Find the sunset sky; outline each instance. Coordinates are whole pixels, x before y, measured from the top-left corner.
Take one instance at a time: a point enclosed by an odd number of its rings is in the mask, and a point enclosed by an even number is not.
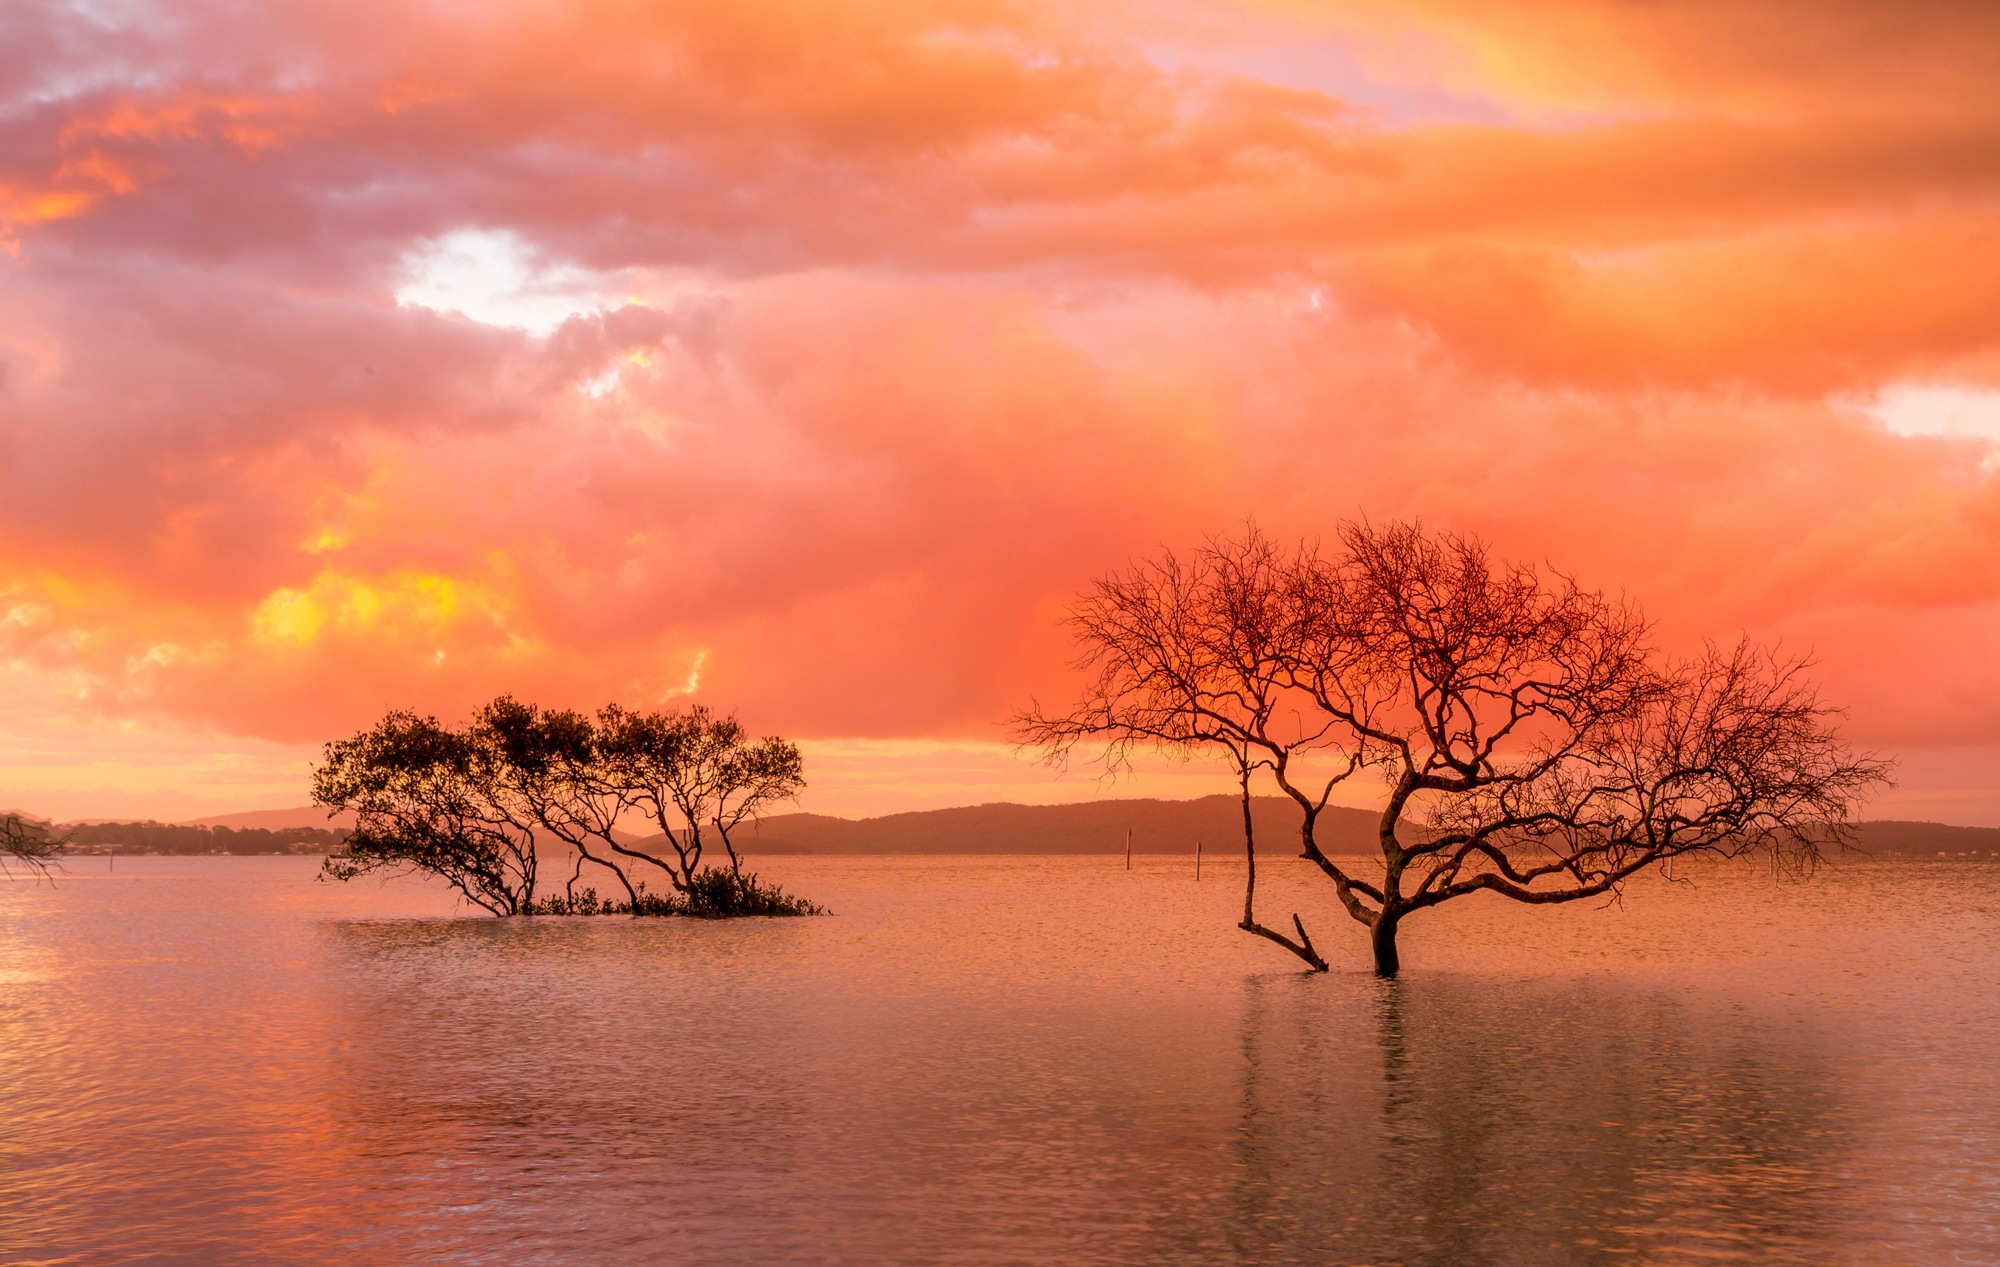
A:
[[[1643,601],[1670,646],[1749,633],[1811,652],[1857,743],[1900,758],[1902,784],[1866,814],[2000,825],[2000,6],[1910,2],[1186,3],[413,3],[9,2],[0,22],[0,805],[60,816],[188,816],[301,803],[317,745],[401,706],[456,719],[500,691],[559,707],[701,701],[807,743],[811,810],[846,813],[1103,793],[1015,758],[998,723],[1029,697],[1067,691],[1061,609],[1084,584],[1130,558],[1254,519],[1281,536],[1320,535],[1355,513],[1469,530]],[[1196,767],[1123,785],[1124,794],[1228,791],[1228,778]]]

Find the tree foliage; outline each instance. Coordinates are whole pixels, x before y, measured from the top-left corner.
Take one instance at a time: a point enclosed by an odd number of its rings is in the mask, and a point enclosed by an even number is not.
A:
[[[1849,830],[1852,807],[1889,772],[1883,763],[1854,753],[1838,736],[1837,715],[1805,677],[1807,664],[1746,642],[1678,658],[1662,654],[1637,607],[1531,565],[1497,562],[1479,539],[1406,524],[1342,524],[1336,551],[1280,547],[1253,527],[1182,556],[1171,553],[1100,581],[1071,611],[1087,686],[1067,711],[1031,708],[1014,719],[1019,738],[1060,762],[1084,746],[1116,770],[1141,750],[1218,752],[1228,759],[1244,798],[1248,879],[1242,928],[1287,947],[1318,970],[1326,966],[1296,914],[1291,936],[1255,918],[1255,847],[1247,808],[1253,781],[1268,776],[1300,809],[1300,852],[1328,878],[1348,915],[1369,929],[1378,972],[1397,971],[1396,929],[1407,915],[1481,890],[1531,904],[1609,895],[1645,867],[1683,854],[1770,853],[1774,866],[1804,871]],[[1314,825],[1336,790],[1368,771],[1388,789],[1378,833],[1379,865],[1360,869],[1321,850]]]
[[[352,810],[357,820],[344,854],[327,858],[322,874],[342,881],[373,872],[418,871],[443,878],[469,900],[496,915],[528,914],[534,900],[538,861],[531,832],[512,820],[504,803],[503,770],[476,732],[449,730],[434,719],[400,711],[391,713],[370,730],[327,746],[324,762],[313,772],[313,799],[332,810]]]
[[[459,731],[407,713],[392,713],[369,732],[329,745],[314,780],[314,800],[331,808],[353,810],[359,819],[346,856],[327,860],[325,875],[342,880],[373,871],[414,870],[442,876],[471,901],[498,915],[613,911],[710,915],[814,913],[817,909],[745,875],[730,833],[804,789],[803,761],[795,744],[773,737],[753,740],[734,717],[716,717],[706,707],[638,713],[611,704],[593,716],[565,710],[547,710],[502,696]],[[576,861],[560,898],[537,897],[537,839],[566,845]],[[624,891],[623,901],[600,902],[593,888],[577,889],[587,867],[606,874]],[[651,851],[621,825],[645,821],[659,830],[660,849]],[[726,869],[703,868],[704,850],[719,840],[729,860]],[[648,879],[664,884],[667,893],[648,892]]]

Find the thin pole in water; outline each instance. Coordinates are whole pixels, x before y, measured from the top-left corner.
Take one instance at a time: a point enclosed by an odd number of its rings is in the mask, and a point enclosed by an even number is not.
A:
[[[1125,870],[1131,870],[1131,829],[1128,828],[1127,833],[1125,856]]]
[[[1198,882],[1200,878],[1202,851],[1201,841],[1198,839],[1196,843],[1195,856],[1195,880]]]

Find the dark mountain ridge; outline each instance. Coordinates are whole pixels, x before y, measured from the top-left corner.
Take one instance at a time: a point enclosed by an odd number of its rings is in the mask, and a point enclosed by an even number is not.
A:
[[[742,848],[755,854],[1122,854],[1129,830],[1133,853],[1190,853],[1198,839],[1209,849],[1242,849],[1242,807],[1236,796],[1216,795],[1191,800],[1113,799],[1057,805],[1001,803],[912,812],[855,820],[806,813],[771,815],[742,837]],[[1374,847],[1377,816],[1373,811],[1331,805],[1320,819],[1318,835],[1323,849],[1346,854]],[[1299,826],[1297,805],[1282,796],[1252,798],[1252,826],[1261,847],[1295,852]]]
[[[1100,854],[1123,852],[1128,828],[1134,853],[1190,853],[1199,839],[1212,857],[1242,849],[1241,803],[1236,796],[1218,795],[1190,800],[1116,799],[1048,806],[997,803],[854,820],[804,813],[772,816],[742,836],[741,849],[752,854]],[[1864,854],[1883,856],[2000,856],[2000,829],[1886,820],[1860,823],[1856,845]],[[1330,805],[1320,817],[1316,839],[1327,854],[1348,855],[1376,852],[1377,811]],[[1297,853],[1299,810],[1288,798],[1252,797],[1252,824],[1260,850],[1284,855]]]
[[[759,856],[885,854],[899,855],[1114,854],[1124,851],[1128,829],[1135,854],[1191,853],[1198,839],[1214,857],[1241,850],[1241,802],[1232,795],[1216,795],[1190,800],[1119,798],[1055,805],[997,803],[851,819],[808,813],[777,814],[737,834],[741,851]],[[79,852],[322,852],[337,845],[351,822],[329,821],[322,810],[306,807],[291,811],[262,811],[187,824],[93,823],[76,840]],[[2000,856],[2000,828],[1966,827],[1926,822],[1884,820],[1861,823],[1857,844],[1867,854],[1887,857]],[[1375,811],[1330,805],[1320,820],[1320,846],[1331,854],[1373,853],[1376,829]],[[1273,854],[1297,853],[1298,810],[1287,798],[1269,796],[1252,798],[1253,826],[1260,848]]]

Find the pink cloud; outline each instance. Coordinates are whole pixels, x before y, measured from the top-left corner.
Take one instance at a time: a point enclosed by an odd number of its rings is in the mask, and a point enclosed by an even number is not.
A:
[[[1346,5],[1330,19],[1210,5],[1150,16],[961,1],[899,7],[777,4],[675,13],[613,4],[461,11],[413,3],[360,27],[329,6],[291,6],[246,20],[198,6],[116,28],[53,7],[15,10],[0,59],[0,536],[1,644],[16,673],[71,682],[75,714],[302,744],[360,724],[391,705],[460,712],[502,690],[569,705],[701,696],[766,727],[827,739],[982,740],[1029,693],[1062,690],[1061,606],[1090,577],[1133,556],[1256,517],[1278,533],[1325,534],[1342,515],[1425,515],[1638,595],[1678,641],[1754,632],[1814,646],[1864,740],[1911,745],[2000,742],[2000,682],[1984,669],[2000,587],[2000,501],[1983,441],[1892,434],[1855,402],[1888,383],[1997,381],[1996,116],[1966,92],[1968,51],[1925,19],[1897,59],[1872,52],[1870,10],[1817,11],[1833,68],[1791,73],[1760,55],[1702,62],[1673,21],[1577,2],[1523,27],[1443,4],[1397,18]],[[1376,107],[1188,56],[1167,67],[1147,50],[1231,22],[1350,42],[1357,64],[1520,107],[1483,124],[1393,122]],[[471,229],[511,245],[519,274],[576,313],[542,334],[468,298],[464,314],[398,302],[439,242]],[[1383,31],[1417,25],[1437,56],[1396,64]],[[1645,36],[1600,68],[1566,39]],[[1775,41],[1781,7],[1759,6],[1745,26]],[[1555,107],[1598,113],[1552,127],[1534,120]],[[1893,81],[1861,95],[1847,89],[1863,70]]]

